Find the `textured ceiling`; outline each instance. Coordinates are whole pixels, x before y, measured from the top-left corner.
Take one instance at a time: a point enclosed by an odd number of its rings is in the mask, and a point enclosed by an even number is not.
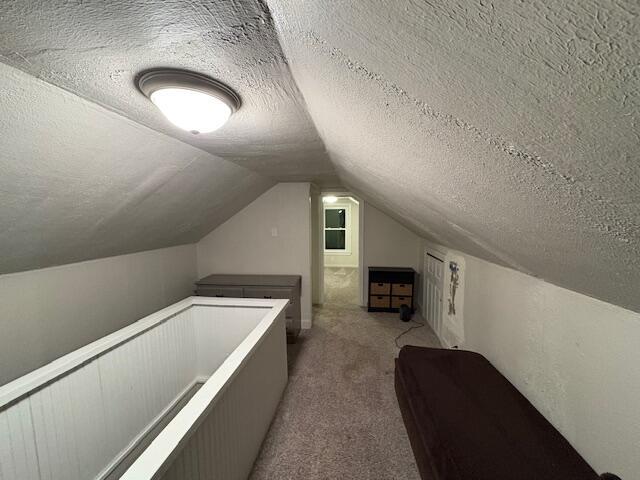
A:
[[[212,2],[162,1],[130,2],[0,1],[0,231],[0,274],[196,241],[278,181],[311,180],[335,185],[335,174],[291,76],[279,44],[268,9],[257,0]],[[242,97],[243,105],[226,126],[211,135],[194,136],[174,128],[134,86],[137,73],[153,67],[178,67],[208,74],[231,85]]]
[[[277,181],[309,180],[329,186],[341,182],[428,239],[640,312],[640,177],[638,112],[640,105],[640,8],[636,0],[458,1],[335,1],[261,0],[204,1],[41,1],[0,2],[0,61],[18,69],[0,67],[0,254],[0,273],[195,241]],[[243,107],[220,131],[208,136],[193,136],[173,128],[133,86],[136,73],[159,66],[191,69],[229,83],[243,97]]]
[[[343,182],[434,241],[544,278],[551,282],[638,311],[640,307],[640,128],[638,121],[640,102],[640,4],[636,1],[516,1],[365,1],[301,2],[294,0],[269,0],[284,53],[313,120]]]
[[[275,183],[272,180],[142,126],[10,67],[0,64],[0,227],[0,273],[4,273],[194,242],[234,214]]]
[[[281,181],[312,180],[321,184],[335,184],[335,173],[290,73],[276,36],[268,9],[260,0],[189,1],[185,0],[114,1],[19,0],[0,2],[0,61],[4,62],[161,132],[165,133],[211,153]],[[232,86],[242,98],[243,106],[222,129],[212,134],[196,136],[173,127],[134,86],[134,79],[139,72],[155,67],[170,67],[188,69],[211,76]]]

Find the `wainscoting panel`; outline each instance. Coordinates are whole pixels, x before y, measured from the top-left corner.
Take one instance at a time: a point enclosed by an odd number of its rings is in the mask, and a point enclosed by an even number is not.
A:
[[[209,411],[167,471],[161,478],[165,480],[206,480],[211,479],[242,480],[247,479],[276,409],[287,381],[285,337],[284,319],[280,319],[279,325],[265,336],[260,344],[219,397],[212,403]]]
[[[284,315],[287,300],[224,299],[190,297],[63,357],[0,388],[0,480],[113,480],[120,477],[141,480],[156,478],[166,469],[213,468],[216,472],[221,461],[229,475],[218,478],[239,478],[235,472],[246,472],[251,466],[275,410],[287,378]],[[162,455],[152,454],[153,466],[144,460],[146,451],[156,445],[159,437]],[[190,445],[186,453],[165,448],[169,444]],[[192,419],[192,424],[184,424],[184,418]],[[176,416],[169,422],[169,411]],[[174,457],[180,461],[171,467]],[[166,426],[158,433],[162,421]],[[210,477],[185,476],[193,479]]]

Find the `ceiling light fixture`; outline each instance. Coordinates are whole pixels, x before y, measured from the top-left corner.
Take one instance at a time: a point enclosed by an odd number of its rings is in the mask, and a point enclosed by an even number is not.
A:
[[[138,86],[141,92],[149,98],[160,110],[169,121],[180,128],[195,134],[212,132],[223,126],[232,114],[239,109],[241,102],[239,96],[229,87],[215,80],[200,74],[181,70],[159,69],[145,72],[138,79]]]
[[[323,197],[323,202],[328,203],[333,203],[337,202],[338,198],[335,196],[327,196]]]

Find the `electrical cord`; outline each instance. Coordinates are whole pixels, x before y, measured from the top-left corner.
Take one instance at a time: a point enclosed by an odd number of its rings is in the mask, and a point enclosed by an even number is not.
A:
[[[401,347],[398,342],[400,338],[411,331],[425,326],[426,323],[416,322],[418,321],[412,320],[410,321],[418,325],[412,325],[397,336],[395,337],[394,342],[397,348],[400,349]]]

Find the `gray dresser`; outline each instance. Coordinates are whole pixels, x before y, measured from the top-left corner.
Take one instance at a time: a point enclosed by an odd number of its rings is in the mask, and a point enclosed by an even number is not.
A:
[[[301,275],[244,275],[222,274],[212,274],[196,282],[196,295],[203,296],[245,298],[272,298],[289,299],[289,304],[286,310],[286,323],[287,339],[288,343],[294,343],[300,331],[301,325]]]

